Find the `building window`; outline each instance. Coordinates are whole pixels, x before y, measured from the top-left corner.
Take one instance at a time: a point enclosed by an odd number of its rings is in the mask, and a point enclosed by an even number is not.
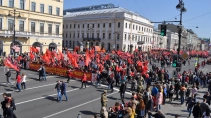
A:
[[[52,6],[49,6],[49,14],[52,15]]]
[[[94,24],[93,23],[92,28],[94,28]]]
[[[44,23],[40,23],[40,34],[44,34]]]
[[[136,24],[136,30],[138,30],[138,26]]]
[[[35,22],[31,22],[31,33],[35,33]]]
[[[20,0],[20,9],[24,10],[24,4],[25,6],[24,1],[26,0]],[[0,1],[1,3],[1,0]]]
[[[2,30],[2,18],[0,18],[0,30]]]
[[[105,39],[105,33],[103,33],[103,39]]]
[[[125,25],[125,28],[127,28],[127,22]]]
[[[100,24],[98,24],[98,29],[100,26]]]
[[[70,30],[71,28],[71,23],[70,25]]]
[[[111,23],[109,23],[109,28],[111,28]]]
[[[140,35],[138,38],[138,41],[140,41]]]
[[[10,19],[8,21],[8,30],[12,31],[14,28],[14,20]]]
[[[82,33],[82,38],[84,38],[84,33]]]
[[[84,28],[84,23],[82,27]]]
[[[111,39],[111,33],[109,33],[109,39]]]
[[[97,33],[97,38],[99,38],[99,33]]]
[[[79,37],[79,32],[78,34],[78,39]]]
[[[94,38],[94,33],[92,33],[92,38]]]
[[[14,0],[9,0],[9,7],[12,7],[10,8],[14,7]]]
[[[87,33],[87,38],[89,38],[89,33]]]
[[[74,24],[74,29],[76,26],[76,24]]]
[[[78,23],[78,28],[80,28],[80,25]]]
[[[66,32],[66,34],[66,39],[68,36]]]
[[[126,33],[124,38],[125,38],[126,41],[127,35]]]
[[[143,31],[143,26],[142,28],[142,33]]]
[[[120,36],[121,35],[117,34],[117,40],[119,40]]]
[[[118,28],[120,28],[120,22],[118,22]]]
[[[137,41],[137,36],[135,36],[135,41]]]
[[[31,4],[31,11],[35,12],[36,10],[36,4],[37,3],[33,2]]]
[[[130,40],[130,35],[128,35],[128,40]]]
[[[66,39],[66,48],[68,45],[68,41]]]
[[[0,0],[0,6],[2,6],[2,0]]]
[[[57,7],[56,10],[56,15],[59,16],[60,16],[60,8]]]
[[[70,36],[71,39],[71,32],[69,36]]]
[[[103,23],[103,28],[105,28],[105,23]]]
[[[139,32],[140,30],[140,25],[139,27]]]
[[[66,26],[66,29],[68,29],[68,23]]]
[[[71,49],[71,41],[69,41],[69,46]]]
[[[48,24],[48,34],[51,35],[52,35],[52,24]]]
[[[56,35],[59,36],[59,25],[56,25]]]
[[[44,4],[40,4],[40,12],[43,13],[44,13]]]
[[[75,32],[73,35],[73,38],[75,38]]]

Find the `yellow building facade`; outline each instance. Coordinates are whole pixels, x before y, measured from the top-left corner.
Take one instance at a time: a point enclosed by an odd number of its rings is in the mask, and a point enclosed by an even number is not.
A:
[[[6,56],[10,54],[14,54],[19,55],[20,53],[29,52],[32,46],[38,49],[42,52],[46,52],[46,49],[55,50],[59,49],[62,50],[62,41],[63,19],[63,0],[0,0],[0,54]]]

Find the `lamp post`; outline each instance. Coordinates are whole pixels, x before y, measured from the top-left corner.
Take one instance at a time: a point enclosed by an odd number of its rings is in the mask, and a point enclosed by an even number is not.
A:
[[[182,13],[187,11],[187,10],[184,6],[184,4],[183,0],[179,0],[179,4],[176,6],[177,7],[175,8],[180,10],[180,15],[179,28],[179,37],[178,50],[178,56],[180,53],[181,39],[182,33]]]
[[[119,35],[119,33],[115,31],[113,34],[115,35],[115,45],[114,49],[117,50],[117,46],[116,41],[117,39],[117,35]]]
[[[13,34],[14,32],[13,37],[13,46],[15,46],[15,34],[16,36],[15,23],[16,17],[20,18],[21,17],[20,12],[17,12],[15,8],[13,11],[9,11],[8,17],[9,15],[9,17],[12,16],[13,13]],[[13,49],[13,54],[15,59],[15,49]],[[17,16],[17,14],[18,14],[18,15]]]

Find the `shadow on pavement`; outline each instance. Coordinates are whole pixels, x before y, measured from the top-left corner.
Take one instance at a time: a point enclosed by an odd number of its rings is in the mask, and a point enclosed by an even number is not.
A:
[[[11,89],[5,88],[5,91],[13,91],[15,90]]]
[[[92,115],[99,114],[91,111],[80,111],[82,114],[87,115]]]
[[[27,79],[31,79],[36,81],[39,81],[39,79],[37,78],[36,78],[31,77]]]
[[[46,97],[43,99],[51,100],[52,101],[56,101],[56,98],[51,96],[47,96],[45,95],[42,97]]]

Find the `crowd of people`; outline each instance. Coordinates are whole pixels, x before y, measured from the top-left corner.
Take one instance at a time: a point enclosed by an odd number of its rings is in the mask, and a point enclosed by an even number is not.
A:
[[[190,117],[191,114],[196,118],[206,117],[205,118],[210,117],[209,111],[205,104],[210,103],[211,97],[209,93],[211,92],[211,74],[195,71],[188,70],[178,74],[171,79],[168,70],[170,67],[172,59],[172,55],[166,55],[162,54],[156,55],[148,53],[135,52],[132,54],[116,51],[109,53],[96,53],[91,51],[81,55],[67,53],[69,60],[65,60],[63,56],[59,54],[56,57],[54,53],[47,52],[43,55],[39,55],[36,53],[32,53],[37,56],[32,58],[33,57],[26,55],[22,55],[16,59],[10,57],[8,58],[13,64],[18,66],[19,70],[16,77],[16,86],[19,92],[22,89],[26,89],[26,76],[23,72],[21,76],[20,68],[28,68],[28,63],[37,63],[41,64],[39,71],[39,80],[46,80],[45,65],[60,66],[70,69],[67,73],[68,78],[67,83],[72,77],[70,72],[78,68],[84,72],[84,76],[81,80],[82,86],[80,87],[86,89],[86,72],[92,72],[98,75],[94,84],[97,88],[101,83],[109,85],[107,89],[101,94],[101,105],[100,118],[143,118],[147,116],[149,118],[153,117],[158,118],[165,118],[165,115],[161,111],[161,105],[165,104],[168,98],[170,103],[180,97],[181,105],[182,105],[186,102]],[[107,106],[107,102],[109,102],[106,96],[108,91],[114,92],[113,86],[119,87],[121,103],[117,101],[113,107]],[[68,102],[68,99],[66,92],[66,85],[64,81],[58,81],[55,87],[58,95],[56,99],[60,102],[63,94]],[[204,87],[208,84],[208,93],[204,97],[203,103],[197,102],[197,92],[200,87]],[[7,107],[8,106],[14,110],[14,105],[9,99],[4,104],[2,101],[2,108],[5,107],[5,114],[9,114]],[[6,71],[7,85],[10,83],[13,86],[10,79],[11,73],[9,69]],[[128,102],[125,98],[125,93],[128,89],[130,87],[131,97]],[[161,68],[155,65],[155,61],[161,64]],[[149,63],[152,65],[152,69],[148,70]],[[6,98],[11,98],[11,95],[5,94]],[[50,57],[46,58],[46,53]],[[128,58],[124,58],[126,54]],[[176,98],[173,98],[174,94]],[[175,117],[179,117],[177,114]],[[127,86],[131,85],[131,87]]]

